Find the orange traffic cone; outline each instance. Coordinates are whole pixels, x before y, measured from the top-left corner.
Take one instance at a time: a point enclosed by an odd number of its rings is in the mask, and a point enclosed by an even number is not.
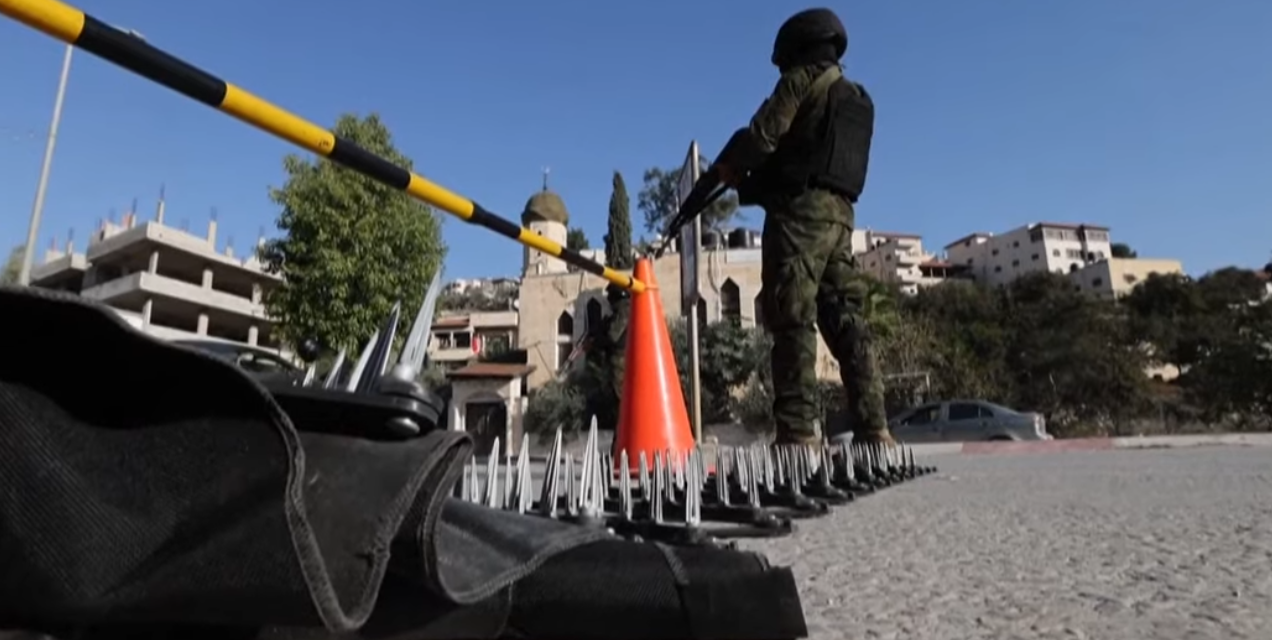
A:
[[[646,284],[646,291],[633,295],[626,344],[623,386],[617,431],[614,443],[614,454],[627,451],[630,470],[638,470],[641,451],[645,453],[647,463],[652,465],[654,453],[684,455],[694,448],[694,440],[661,300],[651,260],[642,257],[636,263],[633,276]]]

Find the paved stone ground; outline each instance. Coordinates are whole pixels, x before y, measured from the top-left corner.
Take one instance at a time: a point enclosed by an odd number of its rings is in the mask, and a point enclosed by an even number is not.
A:
[[[1272,639],[1272,448],[1206,447],[1202,448],[988,456],[941,456],[928,459],[940,466],[940,472],[863,499],[823,519],[801,522],[798,532],[786,539],[742,542],[745,547],[765,552],[777,564],[792,565],[799,579],[812,640],[917,638],[923,640],[1003,639]]]

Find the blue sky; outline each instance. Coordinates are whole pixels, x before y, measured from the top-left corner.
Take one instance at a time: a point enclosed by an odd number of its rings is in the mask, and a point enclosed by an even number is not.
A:
[[[1265,0],[900,0],[834,4],[850,30],[848,73],[870,88],[879,110],[870,178],[858,211],[859,226],[921,233],[932,249],[974,230],[1001,232],[1031,221],[1102,222],[1146,257],[1179,257],[1193,274],[1227,264],[1260,265],[1272,258],[1272,37],[1272,3]],[[644,167],[678,165],[691,138],[710,156],[749,117],[777,78],[767,59],[777,25],[805,5],[782,1],[506,2],[417,2],[85,0],[77,6],[104,20],[140,31],[152,43],[325,126],[345,111],[380,113],[420,173],[514,220],[550,165],[551,181],[595,246],[601,243],[613,169],[623,171],[634,198]],[[161,183],[167,185],[169,222],[202,230],[213,207],[241,254],[263,226],[270,234],[277,211],[267,198],[267,186],[280,184],[286,144],[82,52],[76,52],[39,245],[74,228],[80,248],[99,218],[126,211],[136,196],[143,216],[151,215]],[[0,24],[0,246],[18,245],[25,235],[63,50],[58,42],[5,19]],[[450,278],[514,274],[520,269],[521,247],[449,217],[444,228]],[[759,225],[759,211],[747,211],[750,224]]]

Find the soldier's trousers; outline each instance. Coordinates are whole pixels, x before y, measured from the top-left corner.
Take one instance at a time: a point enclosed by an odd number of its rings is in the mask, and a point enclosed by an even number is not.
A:
[[[878,374],[869,328],[863,313],[868,287],[858,276],[852,249],[853,208],[847,200],[825,191],[810,191],[775,206],[766,207],[762,250],[763,322],[774,338],[771,359],[774,393],[773,413],[779,442],[806,442],[818,436],[815,423],[823,418],[818,408],[817,345],[818,329],[838,364],[847,396],[848,427],[858,435],[886,432],[882,381]]]

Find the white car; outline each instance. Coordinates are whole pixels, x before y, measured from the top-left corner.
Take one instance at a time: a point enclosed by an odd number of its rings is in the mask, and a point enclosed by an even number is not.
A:
[[[1021,412],[989,402],[976,400],[953,400],[926,404],[906,411],[889,420],[889,427],[895,439],[908,443],[960,442],[975,441],[1000,441],[1049,440],[1054,438],[1046,430],[1045,418],[1040,414],[1033,412]]]

